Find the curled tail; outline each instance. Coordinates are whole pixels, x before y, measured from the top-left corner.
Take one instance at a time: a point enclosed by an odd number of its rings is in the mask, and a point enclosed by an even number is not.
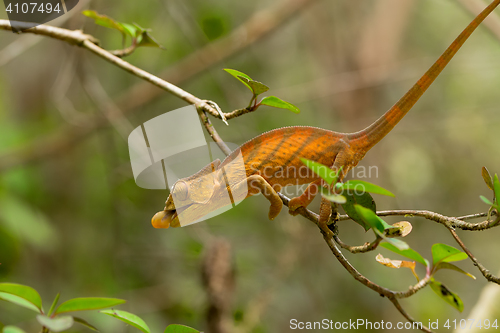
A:
[[[394,127],[406,114],[410,110],[449,62],[473,32],[486,17],[500,4],[500,0],[495,0],[487,7],[470,23],[454,41],[439,58],[406,94],[388,111],[373,123],[366,128],[358,132],[353,133],[348,136],[352,144],[361,146],[367,151],[371,148],[390,132]]]

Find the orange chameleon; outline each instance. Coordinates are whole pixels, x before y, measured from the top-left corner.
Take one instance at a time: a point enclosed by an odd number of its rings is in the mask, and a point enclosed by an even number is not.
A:
[[[222,163],[217,160],[208,165],[196,174],[179,180],[174,184],[163,211],[158,212],[152,219],[152,224],[156,228],[180,227],[180,220],[192,222],[217,209],[230,203],[256,194],[260,192],[270,201],[269,219],[273,220],[279,213],[283,205],[277,193],[283,186],[310,184],[301,196],[290,199],[289,212],[293,215],[299,207],[307,207],[313,199],[321,182],[320,178],[312,172],[285,174],[283,170],[301,170],[304,166],[299,158],[304,158],[328,165],[337,170],[341,169],[340,180],[352,168],[356,166],[369,150],[391,131],[413,106],[441,72],[476,28],[499,4],[500,0],[495,0],[480,13],[464,30],[431,67],[403,97],[389,110],[372,124],[363,130],[353,133],[341,133],[313,127],[299,126],[279,128],[253,138],[229,155]],[[331,214],[331,203],[322,197],[320,209],[319,224],[324,232],[331,234],[326,225]],[[231,202],[222,199],[227,193],[232,194]],[[243,163],[235,163],[238,157],[242,157]]]

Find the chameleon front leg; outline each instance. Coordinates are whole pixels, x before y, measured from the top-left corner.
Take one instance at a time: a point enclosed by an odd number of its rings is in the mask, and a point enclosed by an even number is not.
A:
[[[248,192],[248,196],[254,195],[260,192],[269,200],[271,204],[268,216],[270,220],[272,220],[277,217],[280,212],[282,208],[283,204],[281,199],[277,193],[273,188],[262,176],[258,175],[251,175],[243,181],[236,185],[236,187],[232,189],[232,192],[242,193],[241,189],[243,186],[247,186]]]
[[[322,179],[318,179],[308,185],[308,186],[300,196],[292,198],[289,203],[288,208],[289,206],[289,213],[294,216],[298,214],[298,208],[303,207],[307,207],[313,200],[316,196],[319,191],[318,187],[321,186]]]

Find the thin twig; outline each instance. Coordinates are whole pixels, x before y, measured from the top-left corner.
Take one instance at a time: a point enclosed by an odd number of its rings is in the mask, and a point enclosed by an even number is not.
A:
[[[338,236],[334,234],[333,238],[342,248],[347,250],[352,253],[362,253],[369,252],[375,250],[383,239],[381,237],[377,237],[374,241],[365,243],[364,245],[358,246],[350,246],[344,243]]]
[[[392,297],[393,298],[389,298],[396,308],[407,320],[413,324],[420,324],[423,326],[418,326],[419,329],[425,332],[431,333],[434,331],[432,331],[421,323],[422,322],[416,322],[402,307],[399,302],[396,298]]]
[[[384,211],[379,211],[375,213],[379,216],[418,216],[444,225],[447,227],[457,228],[469,231],[479,231],[498,226],[500,221],[500,217],[498,217],[494,220],[487,220],[476,223],[465,222],[464,220],[483,216],[484,213],[464,216],[459,218],[446,216],[435,212],[423,210],[388,210]],[[347,220],[352,219],[347,215],[341,215],[338,220]]]
[[[494,275],[479,262],[476,258],[465,245],[459,237],[455,230],[452,228],[448,228],[448,229],[456,241],[468,256],[476,267],[478,267],[478,268],[483,275],[488,281],[500,284],[500,278]]]

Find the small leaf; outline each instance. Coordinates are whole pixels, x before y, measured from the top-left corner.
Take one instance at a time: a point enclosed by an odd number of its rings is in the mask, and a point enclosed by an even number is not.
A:
[[[94,310],[109,308],[126,302],[125,300],[112,298],[99,298],[90,297],[86,298],[77,298],[69,300],[61,304],[57,309],[55,313],[56,314],[79,311]]]
[[[294,105],[288,102],[284,101],[277,97],[273,96],[267,96],[262,99],[259,104],[278,108],[287,109],[295,113],[300,113],[300,110]]]
[[[95,327],[89,323],[85,320],[81,318],[77,317],[73,317],[74,321],[75,322],[87,327],[88,328],[94,331],[99,332],[99,330]]]
[[[151,333],[151,332],[147,324],[141,318],[134,314],[125,311],[119,310],[109,309],[111,310],[105,310],[99,311],[99,312],[110,316],[118,319],[140,330],[145,333]]]
[[[95,23],[102,26],[120,31],[123,34],[128,33],[124,28],[123,26],[113,19],[105,15],[98,14],[96,11],[92,10],[84,10],[86,11],[82,11],[82,14],[90,18],[94,19]]]
[[[480,194],[480,199],[488,205],[491,206],[497,206],[493,204],[490,200],[485,197],[481,195]]]
[[[415,262],[406,261],[398,260],[394,260],[387,258],[383,257],[380,253],[376,257],[376,261],[387,267],[394,268],[408,267],[409,268],[415,267]]]
[[[368,224],[373,228],[377,230],[381,233],[384,233],[384,230],[387,229],[392,228],[391,226],[387,224],[384,220],[377,216],[376,213],[369,209],[356,204],[354,206],[358,214],[363,220],[364,222]]]
[[[410,222],[406,221],[402,221],[392,224],[393,225],[391,226],[395,228],[387,229],[386,232],[386,236],[389,237],[404,237],[408,235],[411,231],[412,230],[412,226]]]
[[[15,295],[6,293],[0,292],[0,300],[3,300],[17,305],[23,307],[27,308],[36,312],[39,313],[41,312],[33,303],[29,302],[23,298],[20,297]]]
[[[365,181],[357,180],[350,180],[342,184],[341,189],[347,191],[355,191],[358,193],[368,192],[378,194],[395,197],[395,195],[389,191],[381,187],[371,183]]]
[[[138,25],[139,24],[134,23],[133,28],[135,29],[135,33],[134,37],[137,37],[137,46],[156,47],[162,49],[166,49],[161,45],[154,39],[150,33],[152,29],[145,29]]]
[[[493,191],[494,190],[493,181],[489,172],[486,167],[483,166],[482,169],[482,176],[488,188]]]
[[[127,23],[117,22],[122,28],[125,34],[126,34],[134,38],[136,37],[138,33],[138,29],[133,25]]]
[[[57,332],[61,332],[66,330],[72,327],[74,322],[73,317],[71,316],[65,316],[54,318],[50,318],[44,315],[37,315],[37,321],[43,326],[47,327],[50,331]]]
[[[190,327],[182,325],[176,324],[171,324],[165,329],[164,333],[200,333],[199,331]]]
[[[322,187],[320,187],[320,191],[323,197],[331,202],[336,202],[334,203],[342,204],[346,203],[346,197],[345,197],[342,195],[331,193],[326,189]]]
[[[0,333],[1,331],[4,327],[4,325],[1,321],[0,324]]]
[[[354,205],[357,204],[376,212],[376,205],[372,197],[367,191],[362,194],[358,195],[354,192],[351,196],[348,192],[343,192],[342,195],[346,197],[346,203],[342,205],[343,208],[346,213],[352,220],[360,225],[367,231],[372,227],[363,221],[364,220],[360,217],[355,208]]]
[[[42,301],[40,296],[36,290],[28,286],[18,284],[10,283],[0,283],[0,292],[11,294],[19,297],[27,301],[32,304],[41,312],[42,306]],[[15,303],[19,305],[21,304]]]
[[[303,163],[317,175],[330,185],[337,182],[338,177],[338,172],[320,163],[316,162],[303,158],[301,158],[302,163]]]
[[[412,272],[412,273],[418,281],[420,280],[415,270],[416,265],[415,261],[410,261],[392,260],[388,258],[383,257],[380,253],[376,257],[376,261],[380,263],[385,266],[393,268],[409,268]]]
[[[60,297],[60,294],[58,293],[55,298],[52,304],[48,313],[49,317],[55,309],[55,307],[56,307]]]
[[[432,246],[433,265],[435,265],[442,261],[447,262],[458,261],[463,260],[468,258],[467,254],[455,248],[445,244],[437,243]]]
[[[388,243],[382,243],[379,245],[389,250],[408,258],[416,261],[426,266],[429,266],[429,262],[420,255],[419,253],[412,249],[400,250],[393,245]]]
[[[240,81],[244,82],[249,86],[250,86],[253,92],[256,96],[261,94],[269,90],[269,87],[260,82],[252,80],[240,75],[238,75],[238,79],[240,79]]]
[[[449,269],[454,270],[470,277],[474,279],[475,281],[476,277],[469,273],[463,270],[457,266],[453,264],[446,262],[441,262],[436,266],[434,270],[435,272],[439,270],[440,269]]]
[[[382,238],[389,243],[397,248],[402,251],[410,249],[409,245],[405,242],[401,240],[393,238],[389,238],[384,236],[382,236]],[[376,233],[377,234],[379,234],[380,236],[378,229]]]
[[[11,325],[3,327],[2,333],[25,333],[25,331],[15,326],[12,326]]]
[[[442,283],[432,279],[430,285],[432,289],[434,292],[448,303],[461,312],[463,311],[464,307],[464,305],[460,297],[451,291],[445,286]]]
[[[240,78],[238,77],[240,76],[245,78],[249,80],[253,80],[246,74],[233,69],[227,69],[227,68],[223,70],[227,72],[230,74],[234,77],[236,78],[251,90],[253,94],[253,89],[244,81]]]
[[[500,182],[497,174],[494,175],[493,184],[495,196],[495,204],[499,205],[498,204],[500,201]]]
[[[165,47],[164,47],[156,41],[154,37],[147,31],[146,31],[142,33],[140,42],[138,42],[137,46],[144,47],[154,47],[162,49],[165,49]]]

